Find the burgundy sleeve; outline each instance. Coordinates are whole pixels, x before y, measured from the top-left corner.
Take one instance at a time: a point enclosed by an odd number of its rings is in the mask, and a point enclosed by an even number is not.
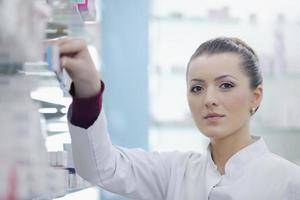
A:
[[[95,122],[99,115],[101,111],[102,107],[102,98],[103,92],[105,88],[105,85],[103,81],[101,81],[101,90],[94,96],[86,98],[76,98],[75,95],[75,90],[73,82],[71,85],[70,93],[73,98],[70,106],[68,112],[68,118],[73,125],[81,127],[86,129],[88,128]]]

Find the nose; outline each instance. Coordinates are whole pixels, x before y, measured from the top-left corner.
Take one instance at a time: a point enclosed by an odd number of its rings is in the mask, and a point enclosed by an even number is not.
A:
[[[207,91],[206,92],[204,104],[206,108],[211,109],[209,108],[217,107],[218,105],[217,101],[216,94],[213,88],[207,88]]]

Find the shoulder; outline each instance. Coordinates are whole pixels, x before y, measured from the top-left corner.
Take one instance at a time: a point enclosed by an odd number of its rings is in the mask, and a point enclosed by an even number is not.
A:
[[[277,167],[281,169],[282,170],[286,170],[288,172],[295,174],[300,174],[300,166],[299,166],[292,162],[276,154],[272,153],[270,153],[270,158],[272,161],[275,167]]]
[[[280,156],[273,153],[270,153],[266,158],[265,163],[267,164],[265,169],[265,173],[269,175],[268,180],[271,182],[276,183],[280,183],[281,186],[284,192],[287,197],[287,199],[295,199],[299,198],[300,194],[300,166],[299,166],[288,160]]]
[[[300,166],[299,166],[292,162],[280,156],[273,153],[272,152],[270,158],[272,162],[270,163],[276,171],[276,173],[280,174],[287,179],[289,187],[297,187],[300,192]]]
[[[277,155],[273,155],[274,159],[276,159],[279,164],[278,163],[279,170],[278,168],[278,173],[281,173],[285,176],[282,180],[286,179],[286,194],[288,197],[288,199],[299,199],[300,195],[300,166],[297,165]]]

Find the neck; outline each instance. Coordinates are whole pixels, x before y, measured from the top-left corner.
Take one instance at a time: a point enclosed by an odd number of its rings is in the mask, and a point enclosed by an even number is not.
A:
[[[239,151],[245,147],[251,144],[253,141],[250,135],[249,130],[249,124],[248,124],[237,131],[224,138],[218,139],[211,139],[212,155],[214,162],[217,166],[218,170],[222,175],[225,174],[225,167],[226,163],[230,158],[232,156]]]

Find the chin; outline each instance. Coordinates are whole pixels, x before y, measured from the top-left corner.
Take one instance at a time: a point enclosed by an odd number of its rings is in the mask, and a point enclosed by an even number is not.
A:
[[[227,136],[223,136],[222,134],[206,134],[204,135],[210,139],[217,140],[225,138]]]
[[[228,135],[224,134],[225,132],[220,130],[204,129],[199,129],[202,134],[210,139],[218,140],[219,139],[225,138]]]

